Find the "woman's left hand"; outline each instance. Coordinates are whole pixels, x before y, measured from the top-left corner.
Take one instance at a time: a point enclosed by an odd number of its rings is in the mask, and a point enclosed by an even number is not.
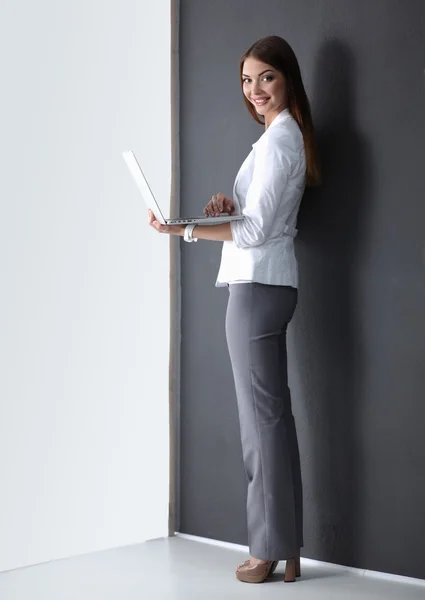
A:
[[[149,225],[160,233],[167,233],[171,235],[177,235],[184,236],[185,225],[164,225],[157,221],[152,211],[148,208]]]

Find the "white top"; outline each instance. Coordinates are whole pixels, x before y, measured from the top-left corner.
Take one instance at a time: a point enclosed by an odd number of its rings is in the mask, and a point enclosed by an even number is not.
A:
[[[235,214],[243,214],[245,219],[231,222],[233,240],[223,242],[221,263],[216,283],[217,287],[224,286],[229,283],[245,281],[276,285],[285,285],[298,287],[298,267],[294,250],[294,239],[297,234],[296,224],[299,207],[306,185],[306,162],[303,138],[300,128],[288,109],[284,109],[273,121],[256,143],[237,174],[233,191],[233,198],[235,205]]]

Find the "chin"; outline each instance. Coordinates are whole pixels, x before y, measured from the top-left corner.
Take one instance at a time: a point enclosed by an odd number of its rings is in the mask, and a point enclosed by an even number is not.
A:
[[[267,109],[258,109],[256,106],[256,112],[261,116],[265,117],[270,111]]]
[[[263,107],[259,107],[253,103],[252,104],[259,115],[265,115],[270,110],[267,108]]]

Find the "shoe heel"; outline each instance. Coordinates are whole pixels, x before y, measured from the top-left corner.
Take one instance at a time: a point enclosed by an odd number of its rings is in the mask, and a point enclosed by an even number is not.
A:
[[[284,579],[285,582],[295,582],[296,580],[296,558],[286,559],[286,563]]]
[[[296,577],[301,577],[301,573],[300,558],[300,554],[298,553],[295,559],[295,571]]]

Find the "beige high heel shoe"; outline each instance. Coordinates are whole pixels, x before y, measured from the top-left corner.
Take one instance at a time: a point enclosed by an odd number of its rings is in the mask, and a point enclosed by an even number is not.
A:
[[[263,582],[274,573],[279,562],[280,561],[268,561],[265,563],[253,566],[250,565],[250,561],[249,559],[237,568],[236,575],[237,579],[244,582],[253,583],[261,583]],[[295,558],[287,559],[285,569],[284,582],[295,582],[297,577],[301,577],[300,560],[300,556],[299,552]]]
[[[270,574],[271,569],[273,565],[273,561],[269,561],[255,565],[251,565],[249,559],[237,568],[236,572],[236,576],[239,581],[250,583],[261,583],[265,581]]]
[[[285,582],[295,582],[296,578],[301,576],[300,559],[300,554],[299,551],[295,558],[286,560],[285,574],[284,579]],[[269,574],[270,577],[275,571],[279,562],[280,561],[273,561],[273,564]]]

